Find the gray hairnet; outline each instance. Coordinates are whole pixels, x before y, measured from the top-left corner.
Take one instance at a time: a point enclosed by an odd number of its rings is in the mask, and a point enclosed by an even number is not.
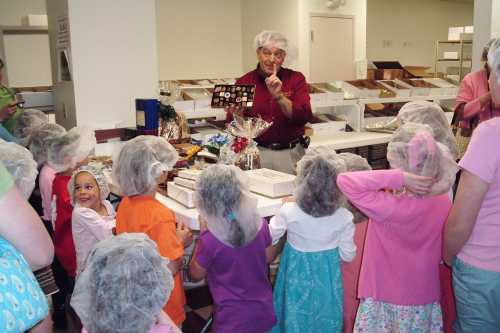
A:
[[[34,160],[32,154],[25,148],[15,143],[7,142],[0,142],[0,159],[3,163],[11,175],[18,189],[27,200],[30,196],[35,186],[36,178],[38,173],[37,164]]]
[[[28,147],[39,166],[47,161],[47,156],[49,147],[55,138],[59,137],[66,133],[66,130],[61,126],[57,124],[50,123],[46,123],[41,125],[33,130],[32,135],[31,133],[30,143]]]
[[[124,195],[128,196],[148,193],[154,191],[157,185],[157,180],[163,173],[172,169],[178,159],[178,154],[174,148],[163,137],[151,136],[139,136],[125,143],[118,156],[116,163],[113,164],[113,176]]]
[[[343,200],[343,196],[336,183],[336,179],[338,174],[345,171],[346,167],[344,161],[336,157],[336,153],[325,153],[320,150],[311,150],[297,163],[297,186],[295,190],[295,195],[296,201],[300,208],[306,213],[314,217],[321,217],[331,215],[338,209]]]
[[[407,123],[400,127],[394,134],[388,145],[387,158],[392,168],[398,168],[403,171],[422,176],[431,177],[436,180],[430,191],[429,196],[441,194],[449,191],[455,179],[455,175],[458,170],[457,165],[448,150],[446,146],[435,141],[433,137],[432,130],[429,126],[415,123]]]
[[[56,171],[60,172],[75,168],[79,163],[86,159],[95,147],[96,143],[96,140],[94,131],[88,128],[80,127],[74,127],[63,135],[54,138],[48,150],[48,162]]]
[[[441,107],[435,103],[427,101],[414,101],[405,104],[399,111],[398,118],[402,124],[408,123],[410,122],[427,125],[431,127],[433,136],[435,140],[445,145],[448,149],[454,159],[458,159],[458,149],[455,138],[451,129],[451,127]]]
[[[258,49],[264,47],[275,47],[280,49],[286,52],[288,51],[288,41],[286,37],[282,34],[278,32],[274,31],[263,31],[255,36],[254,43],[255,48]]]
[[[195,198],[195,202],[200,214],[207,222],[207,228],[219,240],[225,244],[234,247],[240,247],[252,241],[256,236],[261,225],[261,220],[257,213],[257,203],[255,199],[250,197],[245,176],[238,167],[218,164],[209,167],[202,172],[196,184],[197,188]]]
[[[497,38],[491,45],[489,49],[488,56],[488,64],[492,72],[495,72],[497,77],[497,82],[500,86],[500,38]]]
[[[343,160],[346,165],[346,172],[371,170],[371,167],[366,159],[358,155],[350,153],[341,153],[336,156]],[[342,202],[342,206],[351,212],[354,215],[353,222],[356,223],[365,221],[369,218],[357,208],[353,206],[347,199]]]
[[[41,111],[36,109],[27,109],[21,111],[20,116],[16,120],[13,126],[12,132],[14,137],[16,137],[18,143],[24,146],[28,146],[30,141],[30,137],[33,131],[38,127],[44,124],[48,123],[49,120],[47,115]]]
[[[71,300],[71,305],[75,310],[89,333],[115,332],[128,333],[149,332],[162,308],[166,304],[174,285],[172,275],[167,266],[168,260],[161,257],[155,243],[142,233],[124,233],[117,236],[106,238],[95,245],[86,261],[86,267],[78,276]]]
[[[110,194],[110,190],[104,175],[100,169],[93,166],[85,165],[80,167],[74,171],[70,180],[68,184],[68,192],[70,196],[71,203],[74,207],[75,203],[75,184],[77,175],[83,172],[90,174],[95,180],[99,188],[101,201],[105,200],[108,196]]]

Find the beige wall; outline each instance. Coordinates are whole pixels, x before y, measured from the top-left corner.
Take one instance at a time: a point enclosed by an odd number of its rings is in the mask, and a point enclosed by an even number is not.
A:
[[[18,34],[12,35],[4,35],[3,43],[5,59],[7,67],[8,84],[13,87],[24,86],[43,86],[52,84],[51,75],[49,44],[47,34],[42,34],[22,35]],[[31,14],[46,14],[46,0],[0,0],[0,25],[5,26],[18,26],[22,24],[22,17]]]
[[[74,84],[77,125],[88,125],[99,128],[109,128],[135,125],[135,98],[156,98],[158,90],[158,62],[156,42],[155,0],[122,0],[118,2],[114,0],[68,0]]]
[[[160,80],[234,77],[241,75],[242,69],[242,53],[241,34],[242,28],[240,0],[156,0],[157,8],[156,18],[157,24],[158,57],[159,63],[159,76]]]
[[[256,55],[254,45],[254,37],[260,32],[264,30],[273,30],[278,31],[285,35],[289,41],[289,50],[286,61],[285,66],[297,69],[298,61],[299,34],[298,15],[298,0],[241,0],[242,24],[242,33],[241,40],[243,51],[243,72],[254,69],[257,63]]]
[[[404,65],[421,65],[434,66],[435,40],[446,40],[448,35],[448,27],[473,25],[473,2],[460,1],[416,0],[367,0],[367,56],[369,60],[398,60]],[[389,47],[383,47],[384,40],[393,45]]]

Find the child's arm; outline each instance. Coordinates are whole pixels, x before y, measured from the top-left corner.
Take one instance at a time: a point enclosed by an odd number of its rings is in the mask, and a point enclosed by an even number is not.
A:
[[[354,240],[355,225],[353,224],[351,220],[342,231],[339,244],[339,253],[342,260],[346,262],[351,262],[355,258],[357,249]]]
[[[271,235],[272,241],[272,245],[276,245],[279,241],[280,239],[285,233],[287,229],[287,218],[285,213],[285,209],[287,204],[285,204],[274,217],[272,217],[269,223],[269,230]]]
[[[272,245],[266,248],[266,259],[268,264],[269,264],[275,260],[278,254],[277,247]]]
[[[352,203],[366,215],[370,218],[377,221],[383,221],[389,219],[399,208],[397,206],[397,197],[383,190],[400,190],[405,185],[416,194],[424,194],[428,192],[433,182],[432,178],[418,176],[403,172],[397,169],[389,170],[363,171],[341,173],[337,178],[337,184],[341,190]]]
[[[195,243],[195,247],[193,251],[193,255],[189,264],[189,273],[191,280],[195,282],[201,280],[205,278],[207,274],[207,272],[196,260],[200,246],[199,247],[200,241],[198,238]]]
[[[72,222],[73,230],[76,225],[80,225],[86,229],[91,233],[99,240],[102,240],[112,235],[112,229],[117,225],[115,220],[110,221],[105,219],[96,212],[89,208],[78,207],[73,210],[72,218]]]

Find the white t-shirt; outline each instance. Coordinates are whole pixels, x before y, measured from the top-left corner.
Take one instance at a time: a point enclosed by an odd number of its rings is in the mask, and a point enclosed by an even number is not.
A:
[[[353,214],[344,208],[337,209],[333,215],[317,218],[307,214],[295,203],[291,203],[284,204],[276,216],[271,219],[269,226],[274,245],[287,231],[287,241],[291,246],[299,251],[306,252],[315,252],[338,248],[340,256],[343,261],[351,261],[355,257],[356,251],[356,246],[353,239],[355,228],[353,222]]]

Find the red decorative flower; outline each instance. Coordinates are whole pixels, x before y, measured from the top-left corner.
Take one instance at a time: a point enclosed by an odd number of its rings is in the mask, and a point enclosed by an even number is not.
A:
[[[248,139],[243,137],[239,137],[235,138],[231,146],[232,150],[236,153],[238,154],[246,148],[248,144]]]

